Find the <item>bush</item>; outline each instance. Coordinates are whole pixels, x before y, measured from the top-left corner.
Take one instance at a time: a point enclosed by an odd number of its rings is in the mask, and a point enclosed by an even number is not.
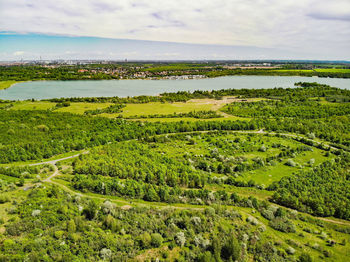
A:
[[[294,254],[296,250],[294,248],[290,247],[289,246],[286,250],[286,251],[288,254],[293,255]]]
[[[185,242],[186,242],[186,238],[183,232],[180,232],[176,234],[175,237],[175,241],[177,245],[181,247],[184,246]]]
[[[37,209],[32,211],[32,216],[35,217],[40,215],[41,212],[42,211]]]
[[[83,209],[83,213],[87,219],[91,220],[94,219],[97,213],[98,207],[97,203],[93,200],[90,200],[90,201],[87,207]]]
[[[237,239],[233,236],[232,235],[223,247],[221,251],[221,256],[225,259],[232,261],[234,261],[239,260],[239,259],[241,248]]]
[[[296,164],[292,159],[288,159],[286,163],[284,163],[288,166],[295,167],[296,165]]]
[[[299,256],[298,261],[301,262],[312,262],[312,258],[311,257],[308,253],[303,253]]]
[[[158,233],[155,233],[151,234],[151,245],[154,247],[160,247],[163,242],[163,237]]]
[[[150,247],[151,246],[151,242],[152,240],[151,235],[147,232],[144,233],[139,236],[139,238],[140,246],[144,248],[145,249]]]
[[[5,195],[0,195],[0,204],[2,204],[10,201],[10,200],[9,196]]]
[[[296,232],[295,225],[289,220],[285,218],[281,218],[279,217],[274,219],[269,222],[269,225],[276,230],[287,233],[292,233]]]
[[[45,125],[39,125],[35,127],[40,131],[47,132],[49,131],[49,127],[48,127]]]

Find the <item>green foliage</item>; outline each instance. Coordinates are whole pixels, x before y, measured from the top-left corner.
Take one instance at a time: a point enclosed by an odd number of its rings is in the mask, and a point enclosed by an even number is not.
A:
[[[234,261],[239,260],[240,258],[241,247],[238,241],[235,236],[231,235],[224,246],[222,247],[221,254],[222,257],[227,260]]]
[[[350,205],[349,197],[350,187],[348,170],[350,161],[349,154],[345,153],[334,161],[326,162],[319,166],[311,170],[303,172],[294,176],[286,177],[282,178],[281,181],[276,184],[277,190],[273,196],[274,201],[285,206],[302,211],[311,213],[318,216],[333,216],[345,219],[350,219],[350,215],[349,211]]]
[[[108,113],[109,114],[114,113],[118,113],[122,112],[122,110],[125,106],[125,104],[114,104],[116,105],[112,105],[106,108],[101,109],[89,110],[85,111],[85,114],[88,115],[96,115],[104,113]]]
[[[157,233],[153,233],[152,235],[151,233],[151,245],[156,248],[160,247],[162,245],[163,241],[163,236],[162,238],[161,234]]]
[[[301,262],[311,262],[313,261],[310,255],[311,254],[305,253],[304,252],[299,256],[298,261]]]
[[[203,119],[218,118],[223,117],[223,116],[214,111],[210,110],[206,111],[192,111],[188,113],[176,113],[176,112],[172,114],[164,114],[144,115],[139,115],[124,117],[127,119],[133,119],[162,118],[183,118],[187,117],[190,118]]]
[[[83,213],[87,219],[91,220],[95,218],[98,210],[98,206],[96,202],[97,201],[91,200],[90,200],[88,205],[87,207],[83,209]]]
[[[294,225],[292,222],[285,218],[278,217],[271,220],[270,219],[269,225],[273,228],[279,231],[287,233],[294,233],[296,230]]]

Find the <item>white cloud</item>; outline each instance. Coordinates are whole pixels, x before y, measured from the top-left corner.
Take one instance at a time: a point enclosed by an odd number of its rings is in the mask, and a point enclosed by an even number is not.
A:
[[[23,51],[17,51],[12,54],[15,56],[20,56],[25,54],[25,52]]]
[[[234,45],[245,45],[265,47],[277,47],[292,50],[302,50],[306,52],[349,52],[347,47],[350,42],[350,0],[202,0],[122,0],[118,1],[110,0],[47,0],[43,1],[33,0],[0,0],[0,31],[52,33],[71,35],[106,37],[192,43]]]

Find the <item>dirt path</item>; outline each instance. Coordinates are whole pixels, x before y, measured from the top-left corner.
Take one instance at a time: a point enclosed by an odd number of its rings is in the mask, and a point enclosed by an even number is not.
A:
[[[65,157],[59,159],[29,164],[29,166],[35,166],[45,164],[51,164],[54,168],[54,172],[50,176],[43,180],[43,182],[54,184],[60,187],[67,192],[82,197],[93,199],[104,200],[108,200],[128,208],[132,206],[149,206],[157,208],[170,208],[184,209],[201,210],[207,206],[203,205],[199,207],[192,206],[190,205],[182,206],[163,204],[152,202],[143,203],[130,201],[123,199],[112,199],[107,196],[100,196],[90,195],[75,191],[65,185],[52,180],[56,177],[60,175],[60,173],[57,166],[57,162],[78,157],[82,154],[88,154],[90,151],[84,151],[83,153],[77,154],[71,156]],[[249,134],[263,134],[280,135],[288,137],[297,138],[304,138],[294,134],[269,132],[262,129],[253,131],[229,130],[223,130],[234,133]],[[330,218],[318,217],[310,216],[317,219],[336,224],[350,226],[350,222],[344,221],[335,220]],[[205,133],[213,132],[213,130],[208,130],[204,131],[199,131],[185,132],[162,134],[156,136],[169,135],[182,134]],[[25,191],[33,187],[33,185],[25,185],[23,188]],[[335,150],[339,150],[336,148],[328,145],[324,145],[327,147]],[[321,142],[315,141],[311,139],[309,140],[317,144],[321,144]]]
[[[204,205],[196,206],[188,204],[186,206],[182,206],[166,204],[162,204],[155,202],[139,203],[141,202],[136,201],[121,199],[113,199],[109,196],[98,196],[85,194],[74,190],[58,182],[50,180],[60,174],[56,165],[56,171],[51,175],[49,179],[43,181],[56,185],[60,187],[67,192],[81,197],[85,197],[91,199],[96,199],[104,201],[107,200],[117,204],[122,207],[120,208],[129,209],[133,206],[145,207],[162,208],[169,208],[182,209],[201,210],[210,206]],[[342,220],[337,220],[329,218],[321,217],[317,217],[306,214],[313,218],[332,223],[342,225],[350,226],[350,222]],[[232,206],[226,206],[233,209],[238,207]],[[280,207],[278,204],[272,204],[275,206]],[[243,211],[242,212],[249,214]],[[291,208],[286,208],[289,209]]]
[[[30,166],[34,166],[46,164],[50,164],[55,166],[57,162],[70,159],[75,158],[83,154],[87,154],[90,152],[88,151],[84,151],[84,152],[74,155],[54,160],[46,161],[30,164],[28,165]]]

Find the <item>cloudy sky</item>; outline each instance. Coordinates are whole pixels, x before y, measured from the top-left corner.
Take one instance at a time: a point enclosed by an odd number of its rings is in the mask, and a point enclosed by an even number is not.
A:
[[[327,59],[350,60],[350,0],[190,0],[93,0],[0,0],[0,60],[6,60],[22,58],[26,59],[35,58],[39,55],[49,58],[57,57],[68,58],[108,58],[115,59],[127,56],[132,59],[166,59],[170,57],[174,59],[253,59]],[[105,38],[137,40],[149,40],[154,42],[139,42],[129,41],[131,48],[122,41],[111,41]],[[63,37],[68,39],[64,48],[59,44]],[[99,46],[93,46],[91,42],[95,42],[100,38]],[[189,45],[173,45],[168,42],[184,43]],[[155,51],[154,45],[161,49],[162,53]],[[35,47],[41,40],[40,50]],[[167,42],[159,44],[153,41]],[[242,46],[247,48],[243,53]],[[25,35],[31,40],[26,41]],[[89,50],[97,48],[102,50]]]

